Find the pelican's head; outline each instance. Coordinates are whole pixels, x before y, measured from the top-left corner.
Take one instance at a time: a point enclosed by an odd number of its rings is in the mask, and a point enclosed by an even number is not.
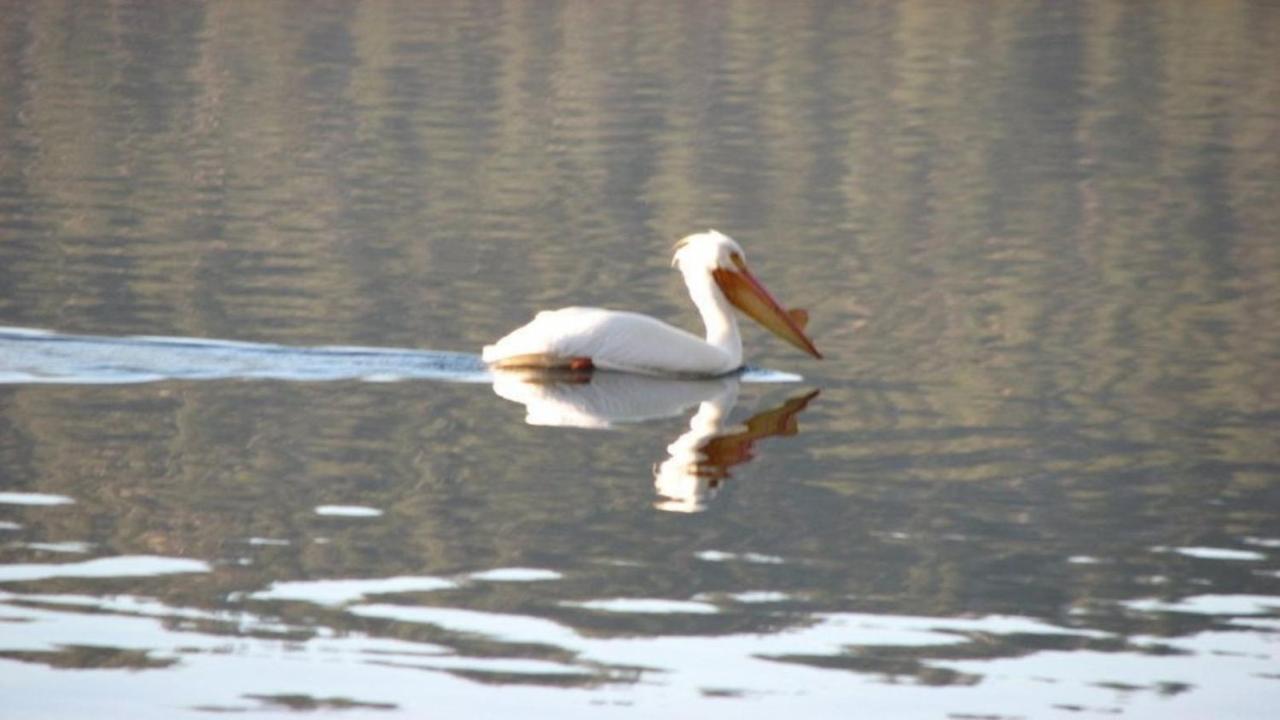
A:
[[[728,268],[734,266],[732,256],[744,257],[744,251],[738,243],[728,236],[715,230],[709,230],[705,232],[688,235],[677,242],[672,264],[683,272],[696,269],[710,272],[717,268]]]
[[[807,312],[801,309],[785,310],[747,268],[742,247],[731,238],[715,230],[686,236],[677,243],[673,263],[687,279],[709,274],[724,297],[739,310],[787,342],[816,358],[822,359],[822,355],[803,331],[808,319]]]

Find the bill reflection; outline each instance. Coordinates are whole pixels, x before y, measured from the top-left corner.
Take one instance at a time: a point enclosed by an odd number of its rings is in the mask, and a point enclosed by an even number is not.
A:
[[[531,425],[601,429],[679,415],[696,406],[687,429],[667,446],[667,457],[653,466],[656,509],[674,512],[699,512],[706,509],[726,480],[731,477],[731,468],[754,459],[754,444],[763,438],[795,435],[798,431],[797,417],[820,392],[809,389],[740,423],[730,422],[730,416],[737,403],[741,380],[737,375],[710,379],[669,379],[608,372],[570,372],[496,371],[492,388],[500,397],[526,406],[526,422]]]

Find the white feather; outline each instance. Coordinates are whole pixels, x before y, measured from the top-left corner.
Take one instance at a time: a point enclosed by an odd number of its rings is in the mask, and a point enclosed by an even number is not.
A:
[[[541,312],[530,322],[483,349],[482,359],[491,364],[522,356],[547,356],[555,358],[590,358],[595,367],[655,375],[674,374],[717,375],[736,370],[741,362],[740,351],[735,355],[692,334],[651,317],[635,313],[586,307],[570,307],[557,310]]]

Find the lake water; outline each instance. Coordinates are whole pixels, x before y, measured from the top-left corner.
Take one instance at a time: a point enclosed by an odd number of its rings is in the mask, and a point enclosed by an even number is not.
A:
[[[6,719],[268,717],[311,710],[332,717],[775,718],[1267,718],[1280,702],[1280,31],[1280,7],[1268,2],[937,2],[465,2],[0,2],[0,716]],[[752,326],[744,330],[750,373],[708,381],[662,381],[600,373],[547,380],[487,373],[474,354],[540,309],[579,303],[632,309],[698,328],[669,254],[677,237],[713,226],[740,240],[755,271],[785,303],[809,308],[819,363]]]

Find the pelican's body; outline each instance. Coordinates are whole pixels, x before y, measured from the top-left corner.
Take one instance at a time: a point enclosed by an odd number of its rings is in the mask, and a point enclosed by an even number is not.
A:
[[[794,345],[817,357],[822,357],[803,332],[804,312],[783,310],[746,268],[741,247],[730,238],[714,230],[687,237],[679,243],[673,264],[681,271],[691,298],[700,313],[707,332],[703,338],[648,316],[636,313],[584,307],[571,307],[539,313],[532,321],[483,349],[484,362],[498,367],[599,368],[654,375],[717,376],[740,369],[743,356],[737,321],[732,311],[734,305]]]
[[[714,376],[731,372],[741,366],[742,353],[740,341],[720,344],[715,344],[684,330],[642,314],[588,307],[569,307],[557,310],[540,312],[531,322],[484,349],[483,358],[488,363],[506,366],[531,365],[554,367],[579,365],[644,374]]]

